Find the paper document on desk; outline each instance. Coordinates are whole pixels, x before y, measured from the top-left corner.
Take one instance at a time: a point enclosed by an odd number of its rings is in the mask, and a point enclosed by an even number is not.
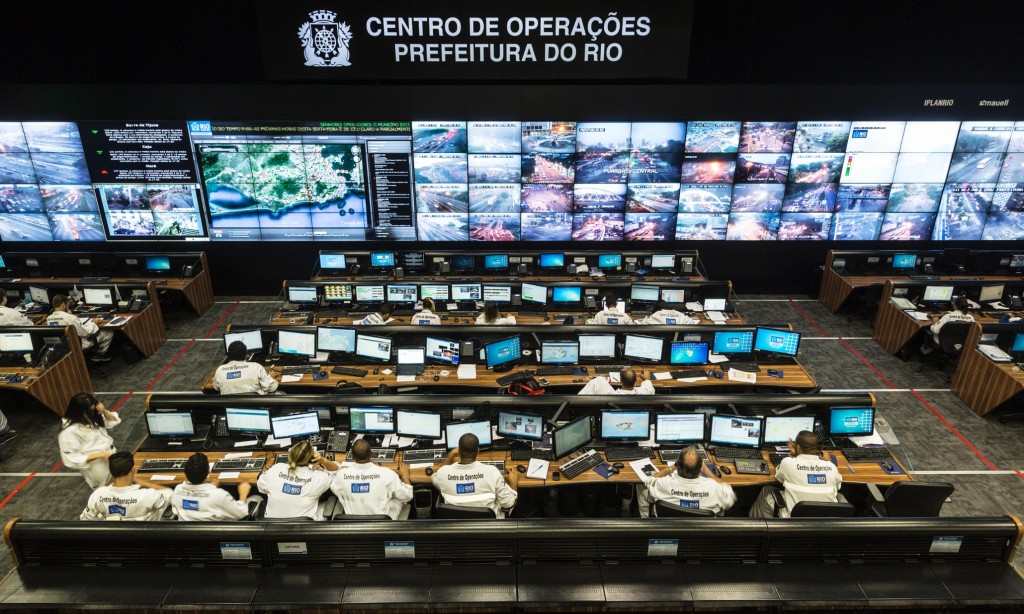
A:
[[[905,313],[911,317],[915,320],[920,321],[927,321],[931,319],[928,313],[917,311],[906,311]]]
[[[300,381],[302,379],[302,375],[295,375],[283,374],[281,377],[281,383],[291,383]]]
[[[608,374],[609,381],[612,383],[621,383],[621,372],[612,372]]]
[[[240,477],[240,472],[236,471],[230,472],[220,472],[218,475],[218,479],[236,479]]]
[[[872,446],[882,446],[886,444],[876,429],[872,433],[871,435],[861,436],[852,436],[848,438],[859,447]]]
[[[977,347],[978,351],[994,362],[1011,362],[1012,358],[1007,353],[997,346],[989,344],[982,344]]]
[[[729,361],[728,360],[728,357],[724,355],[711,353],[708,358],[708,362],[711,364],[717,364]]]
[[[697,382],[704,381],[708,380],[708,377],[705,376],[701,377],[690,377],[678,378],[677,381],[688,383],[692,383]]]
[[[401,382],[416,382],[416,376],[412,375],[396,375],[396,381]]]
[[[152,481],[173,481],[176,477],[172,475],[155,474],[151,476],[150,475],[149,480]]]
[[[729,319],[728,315],[718,311],[709,311],[705,313],[708,318],[715,322],[724,322]]]
[[[889,300],[898,307],[903,310],[914,310],[916,306],[914,303],[907,299],[902,297],[893,297]]]
[[[230,459],[245,458],[252,457],[253,453],[251,452],[244,452],[228,453],[224,455],[224,459]]]
[[[687,311],[698,312],[703,312],[703,305],[698,302],[688,302],[685,304]]]
[[[651,479],[657,471],[651,460],[647,458],[628,462],[630,467],[641,481],[645,483]]]
[[[653,372],[650,374],[652,380],[665,380],[672,379],[671,373],[667,372]]]
[[[529,465],[527,469],[526,476],[532,478],[544,480],[547,478],[550,461],[534,458],[529,461]]]
[[[740,371],[735,369],[729,369],[727,376],[730,381],[739,381],[749,383],[756,383],[757,378],[756,373]]]
[[[264,446],[275,446],[286,447],[291,445],[291,438],[286,438],[278,439],[269,434],[265,441]]]
[[[416,439],[411,437],[406,437],[396,436],[393,442],[400,448],[403,448],[411,446],[415,443]]]
[[[460,364],[457,371],[457,378],[460,380],[469,380],[476,379],[477,373],[476,365],[472,364]]]

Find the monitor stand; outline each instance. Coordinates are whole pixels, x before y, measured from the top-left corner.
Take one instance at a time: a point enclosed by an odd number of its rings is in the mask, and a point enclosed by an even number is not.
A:
[[[497,373],[504,373],[510,371],[514,368],[515,364],[510,362],[505,364],[492,367],[492,372]]]

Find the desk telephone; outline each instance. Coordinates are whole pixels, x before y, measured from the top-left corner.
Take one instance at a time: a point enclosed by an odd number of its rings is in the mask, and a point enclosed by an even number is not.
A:
[[[215,415],[213,418],[211,434],[212,438],[216,439],[219,438],[226,438],[230,435],[227,427],[226,416],[220,415]]]

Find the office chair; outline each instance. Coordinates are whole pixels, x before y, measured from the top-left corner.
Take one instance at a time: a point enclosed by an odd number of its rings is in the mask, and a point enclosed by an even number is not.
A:
[[[889,487],[883,496],[875,484],[868,483],[868,489],[874,499],[871,503],[870,511],[871,515],[879,517],[938,517],[944,501],[954,492],[954,485],[944,482],[896,482]]]
[[[936,356],[918,367],[918,373],[929,367],[936,367],[942,370],[949,379],[959,360],[965,341],[974,322],[948,322],[942,326],[939,332],[939,352],[932,352]]]
[[[495,519],[496,516],[493,510],[487,507],[470,507],[450,504],[448,503],[438,503],[433,510],[432,514],[432,518],[437,519]]]
[[[660,518],[669,517],[696,518],[705,517],[715,517],[715,514],[709,510],[684,508],[676,504],[663,501],[655,501],[651,507],[652,511],[651,516]]]
[[[828,502],[800,501],[790,511],[790,517],[853,517],[855,514],[855,507],[849,503],[841,502],[834,503]]]
[[[370,393],[357,382],[340,381],[335,387],[334,394],[347,395],[363,395]]]
[[[335,514],[331,519],[333,522],[351,522],[374,521],[391,521],[391,517],[385,514],[356,515],[352,514],[346,514],[342,511]]]
[[[248,515],[242,519],[244,520],[253,521],[262,519],[265,513],[267,502],[266,498],[262,498],[258,501],[248,501]]]
[[[864,318],[868,320],[873,329],[879,306],[881,302],[884,286],[880,285],[870,285],[863,288],[861,295],[861,303],[858,310],[853,313],[847,318],[847,322],[850,322],[856,318]]]

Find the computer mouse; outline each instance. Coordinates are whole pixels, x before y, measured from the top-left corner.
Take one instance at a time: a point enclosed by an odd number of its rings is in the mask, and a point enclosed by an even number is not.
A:
[[[524,465],[521,464],[516,466],[516,470],[520,473],[526,473],[527,469]]]
[[[624,468],[624,464],[620,462],[616,462],[613,464],[613,468],[620,469]]]
[[[436,382],[439,381],[439,375],[434,375],[432,380]]]
[[[881,467],[887,471],[891,471],[890,472],[895,470],[895,468],[890,462],[886,461],[882,461],[880,464]]]
[[[325,370],[320,370],[319,373],[319,377],[323,378],[327,377],[327,371]]]
[[[375,375],[379,374],[379,368],[374,368],[372,373]]]
[[[434,472],[432,468],[431,467],[427,467],[425,470],[425,474],[430,477],[433,473]]]
[[[613,467],[608,470],[609,474],[617,474],[621,471],[617,468]]]
[[[550,319],[548,315],[545,315],[544,317],[544,321],[546,322]]]
[[[725,466],[720,466],[718,467],[722,473],[726,475],[730,475],[732,474],[732,470]]]

